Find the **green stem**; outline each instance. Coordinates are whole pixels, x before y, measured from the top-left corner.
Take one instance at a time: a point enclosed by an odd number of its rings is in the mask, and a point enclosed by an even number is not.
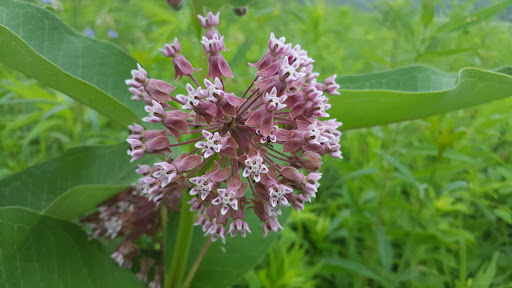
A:
[[[198,268],[208,249],[212,242],[211,238],[210,238],[204,247],[190,271],[184,283],[183,288],[189,288],[193,279],[194,276]]]
[[[177,237],[173,253],[173,256],[170,268],[167,272],[165,278],[165,288],[177,288],[182,287],[182,283],[184,276],[193,234],[194,213],[189,210],[189,204],[186,204],[191,197],[188,193],[184,192],[182,198],[180,217]]]

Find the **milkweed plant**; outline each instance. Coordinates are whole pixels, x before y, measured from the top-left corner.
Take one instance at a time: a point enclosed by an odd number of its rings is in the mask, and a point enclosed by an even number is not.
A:
[[[319,73],[314,72],[314,61],[300,45],[293,45],[271,33],[267,51],[257,63],[248,64],[257,69],[254,79],[245,91],[232,91],[224,82],[224,78],[235,78],[221,52],[227,51],[223,37],[217,29],[220,15],[209,12],[206,17],[198,16],[200,24],[207,31],[200,42],[208,58],[208,75],[200,82],[193,75],[197,70],[182,53],[178,38],[160,49],[164,56],[172,59],[176,77],[180,82],[186,75],[192,82],[186,84],[186,94],[174,94],[176,87],[167,82],[151,77],[141,65],[131,71],[132,79],[125,80],[134,101],[144,101],[147,114],[142,121],[161,125],[161,129],[149,130],[138,124],[129,125],[130,134],[126,140],[130,146],[128,153],[132,161],[137,161],[147,154],[160,154],[166,158],[162,161],[140,165],[136,172],[142,176],[134,186],[102,204],[96,212],[81,219],[90,226],[90,237],[109,239],[120,238],[120,243],[111,257],[122,267],[132,268],[133,260],[141,255],[136,240],[143,236],[155,237],[162,228],[159,207],[175,210],[184,193],[194,196],[188,203],[196,215],[194,225],[201,226],[205,236],[229,245],[228,237],[244,237],[253,230],[244,219],[247,213],[255,213],[261,222],[264,236],[283,228],[279,221],[280,210],[292,207],[300,212],[315,197],[320,185],[322,156],[341,158],[339,127],[343,124],[329,117],[328,111],[331,106],[326,95],[339,95],[335,74],[322,82],[318,81]],[[137,277],[152,287],[159,287],[164,274],[161,264],[148,256],[141,257]],[[173,147],[181,147],[181,154],[173,153]],[[148,272],[152,269],[153,278],[148,280]]]

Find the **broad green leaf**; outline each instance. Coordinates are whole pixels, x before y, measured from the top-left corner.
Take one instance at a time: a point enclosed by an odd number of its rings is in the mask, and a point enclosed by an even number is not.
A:
[[[89,241],[84,231],[75,225],[68,222],[52,218],[27,209],[16,207],[2,207],[0,211],[0,261],[0,287],[29,287],[33,288],[44,287],[63,287],[84,288],[97,287],[142,288],[146,286],[129,271],[118,267],[109,257],[107,252],[98,241]]]
[[[29,168],[17,174],[8,177],[0,181],[0,206],[20,206],[43,212],[52,202],[56,201],[49,209],[55,215],[65,217],[70,216],[69,212],[64,211],[62,205],[75,203],[83,207],[75,209],[89,209],[104,201],[107,196],[95,190],[99,188],[105,193],[114,194],[110,189],[118,189],[119,193],[128,185],[135,183],[139,175],[134,172],[138,164],[130,163],[130,157],[126,155],[127,143],[108,146],[85,146],[71,149],[56,158]],[[85,202],[77,203],[84,197],[81,193],[89,193],[89,199]],[[109,185],[114,185],[118,188],[105,188]],[[71,190],[74,188],[79,190]],[[66,195],[62,196],[67,191]]]
[[[78,186],[71,189],[58,198],[43,211],[44,214],[57,218],[67,220],[72,220],[82,215],[85,215],[92,208],[96,207],[100,203],[108,199],[129,187],[130,186],[104,185],[86,185],[82,186]]]
[[[420,118],[474,106],[512,96],[512,79],[509,75],[473,68],[464,68],[458,73],[444,73],[429,67],[421,66],[413,66],[380,73],[355,76],[338,77],[338,82],[341,86],[341,95],[329,97],[332,107],[329,111],[332,117],[339,119],[344,123],[342,129],[352,129],[384,124]],[[503,69],[499,71],[509,71]]]
[[[33,78],[46,85],[64,93],[87,105],[122,125],[127,125],[141,120],[133,111],[141,111],[136,108],[138,103],[131,101],[124,80],[131,77],[130,70],[136,68],[136,60],[120,49],[110,44],[89,38],[75,33],[52,13],[45,9],[23,1],[0,0],[0,62]]]
[[[248,223],[252,233],[247,233],[247,237],[243,238],[239,235],[233,238],[227,235],[227,240],[225,245],[219,240],[210,245],[195,274],[190,287],[229,287],[235,284],[265,256],[273,241],[277,239],[278,233],[269,233],[267,237],[263,237],[262,225],[258,217],[251,211],[246,214],[245,219]],[[191,269],[208,240],[208,237],[205,237],[201,227],[195,227],[185,277]],[[174,218],[169,221],[166,240],[166,247],[174,247],[175,239],[175,235],[174,231],[177,231],[178,218]],[[283,209],[283,215],[279,216],[279,221],[283,226],[290,213],[291,207],[287,209]],[[165,258],[168,260],[172,257],[172,251],[168,251]],[[165,265],[169,266],[170,262]]]

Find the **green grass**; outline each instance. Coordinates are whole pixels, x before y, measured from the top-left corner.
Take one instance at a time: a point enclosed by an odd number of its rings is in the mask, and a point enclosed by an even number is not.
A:
[[[325,160],[322,183],[317,199],[300,214],[293,212],[285,230],[264,261],[246,276],[238,287],[489,287],[512,287],[512,249],[508,241],[512,231],[512,152],[511,117],[512,99],[482,106],[421,120],[345,132],[342,138],[343,161]],[[314,60],[322,79],[333,74],[344,75],[380,71],[411,64],[423,64],[452,72],[467,66],[491,69],[512,64],[512,41],[511,24],[492,15],[474,20],[471,15],[474,11],[471,3],[462,4],[451,10],[437,3],[439,12],[430,24],[428,6],[415,7],[408,1],[381,1],[370,11],[362,11],[350,6],[334,6],[321,1],[312,1],[306,6],[285,2],[258,1],[243,18],[238,18],[227,7],[222,13],[220,31],[226,35],[226,45],[231,52],[225,54],[237,79],[229,84],[242,88],[250,82],[253,71],[245,63],[257,61],[265,50],[270,32],[302,46]],[[4,177],[59,154],[76,145],[118,143],[124,141],[126,128],[116,126],[100,115],[72,100],[16,73],[0,69],[0,177]],[[157,50],[176,36],[180,38],[184,53],[195,64],[204,63],[196,21],[188,7],[176,13],[162,1],[92,1],[63,1],[58,16],[79,32],[93,26],[97,38],[113,42],[129,52],[154,73],[170,81],[173,74],[170,62]],[[107,39],[108,29],[119,31],[119,39]]]

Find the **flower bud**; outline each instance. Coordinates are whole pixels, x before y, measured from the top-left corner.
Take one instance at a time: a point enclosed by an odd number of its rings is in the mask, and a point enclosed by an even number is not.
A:
[[[184,0],[167,0],[167,4],[171,7],[176,11],[180,10],[184,5]]]
[[[241,17],[247,14],[248,11],[248,7],[246,6],[238,8],[233,8],[233,10],[234,14]]]
[[[301,165],[306,169],[314,171],[316,171],[320,170],[321,164],[322,164],[321,157],[318,153],[307,151],[301,156],[300,161]]]

